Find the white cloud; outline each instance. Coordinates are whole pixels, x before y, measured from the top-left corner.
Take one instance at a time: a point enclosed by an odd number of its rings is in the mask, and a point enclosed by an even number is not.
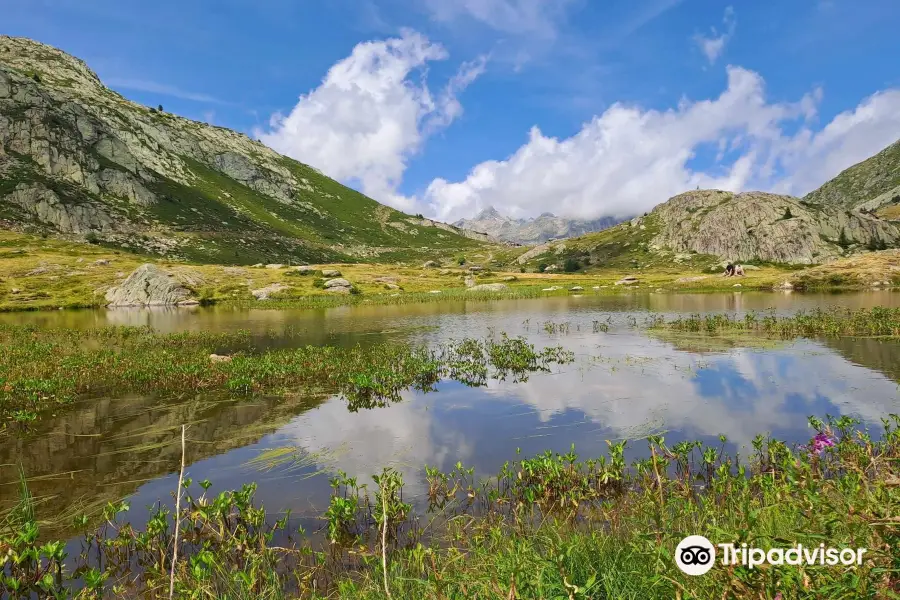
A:
[[[777,182],[773,187],[777,191],[798,195],[804,194],[814,189],[843,170],[869,157],[896,141],[900,138],[900,88],[877,93],[867,98],[855,108],[839,114],[818,133],[805,127],[785,145],[781,152],[781,161],[790,175]]]
[[[725,11],[723,22],[725,29],[723,33],[719,34],[715,27],[712,27],[710,36],[705,36],[698,34],[694,36],[694,40],[710,64],[714,64],[724,50],[725,46],[732,36],[733,36],[736,24],[733,7],[729,6]]]
[[[605,215],[623,216],[641,213],[676,194],[698,186],[739,191],[751,188],[802,194],[809,191],[848,166],[871,155],[900,137],[900,90],[885,91],[863,101],[857,108],[837,116],[817,134],[804,124],[814,119],[822,93],[818,88],[795,103],[769,103],[765,97],[764,80],[754,72],[738,67],[728,67],[728,86],[718,98],[692,102],[683,100],[677,108],[664,111],[648,110],[617,103],[588,122],[572,137],[561,139],[545,136],[537,126],[531,129],[528,141],[505,160],[491,160],[476,165],[465,180],[452,183],[438,177],[429,185],[421,201],[424,211],[450,221],[471,215],[490,205],[511,216],[532,216],[548,210],[561,215],[590,218]],[[708,147],[718,152],[717,160],[698,168],[692,163],[699,151]],[[798,133],[786,133],[785,128],[801,123]]]
[[[448,125],[463,112],[457,97],[485,68],[485,59],[464,64],[435,100],[424,78],[414,82],[411,76],[432,61],[445,60],[448,55],[444,48],[413,31],[405,30],[399,38],[361,43],[354,48],[350,56],[332,66],[320,86],[302,97],[288,116],[277,114],[271,118],[269,130],[254,132],[262,141],[278,151],[319,168],[330,176],[345,182],[358,182],[364,193],[390,205],[409,211],[413,202],[396,191],[411,156],[416,153],[427,136]]]

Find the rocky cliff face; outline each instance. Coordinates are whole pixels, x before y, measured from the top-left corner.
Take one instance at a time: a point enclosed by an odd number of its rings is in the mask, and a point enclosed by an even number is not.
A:
[[[602,230],[613,226],[621,221],[612,217],[604,217],[592,220],[567,219],[548,213],[529,219],[512,219],[501,214],[492,207],[488,207],[472,219],[463,219],[454,223],[455,226],[468,230],[482,232],[494,238],[521,244],[538,244],[553,239],[562,239]]]
[[[375,256],[397,257],[470,247],[479,243],[451,226],[422,220],[390,209],[237,132],[189,120],[133,103],[105,87],[83,62],[56,49],[30,40],[0,36],[0,219],[24,229],[38,230],[130,249],[204,260],[247,263],[298,260],[347,260]]]
[[[679,252],[693,252],[715,255],[726,259],[743,261],[755,259],[777,262],[807,264],[825,262],[841,255],[852,246],[878,248],[895,245],[900,239],[900,231],[896,224],[859,211],[849,211],[839,206],[814,205],[793,197],[758,192],[734,193],[714,190],[700,190],[677,195],[650,213],[658,219],[659,231],[652,244],[657,248],[665,248]]]

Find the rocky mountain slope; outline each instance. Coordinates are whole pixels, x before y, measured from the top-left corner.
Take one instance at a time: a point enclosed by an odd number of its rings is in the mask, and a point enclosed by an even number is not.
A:
[[[544,213],[537,217],[528,219],[513,219],[503,215],[491,206],[471,219],[461,219],[453,224],[463,229],[484,233],[498,239],[526,245],[543,243],[553,239],[562,239],[602,230],[613,226],[622,220],[611,217],[604,217],[593,220],[568,219],[556,216],[551,213]]]
[[[305,261],[404,260],[450,253],[480,245],[487,237],[391,209],[237,132],[186,119],[132,102],[105,87],[85,63],[59,50],[28,39],[0,36],[0,226],[32,232],[47,233],[130,250],[210,262],[239,263]]]
[[[567,262],[571,265],[621,267],[657,266],[699,260],[763,261],[799,264],[818,264],[862,252],[900,247],[900,220],[891,211],[900,200],[897,196],[900,173],[900,145],[899,141],[872,158],[847,170],[804,198],[757,192],[734,193],[716,190],[697,190],[680,194],[657,206],[650,213],[606,230],[532,248],[516,257],[519,265],[541,264],[560,268]]]
[[[900,204],[900,139],[877,154],[845,170],[818,189],[804,197],[804,201],[815,204],[836,205],[851,209],[863,209],[872,211]]]
[[[852,247],[867,249],[882,249],[900,242],[900,229],[897,224],[857,210],[847,210],[842,206],[829,204],[817,205],[793,197],[757,192],[734,193],[715,190],[700,190],[677,195],[650,213],[659,220],[659,232],[652,242],[653,246],[680,252],[692,252],[716,255],[726,259],[744,261],[756,259],[775,262],[808,264],[824,262],[841,256]]]

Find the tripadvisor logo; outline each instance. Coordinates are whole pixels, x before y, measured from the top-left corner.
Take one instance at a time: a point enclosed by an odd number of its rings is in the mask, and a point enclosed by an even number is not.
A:
[[[767,551],[759,548],[748,547],[748,544],[721,543],[714,546],[705,536],[692,535],[683,539],[675,549],[675,563],[685,573],[693,576],[706,574],[715,565],[716,547],[722,550],[721,564],[725,566],[744,566],[752,569],[761,564],[780,565],[835,566],[839,564],[847,566],[854,565],[861,565],[863,556],[867,549],[863,548],[854,549],[850,548],[826,548],[823,543],[816,547],[805,547],[801,543],[789,548],[773,548]]]
[[[715,547],[706,537],[698,535],[692,535],[683,539],[676,548],[675,555],[675,560],[678,567],[685,573],[692,576],[703,575],[711,569],[715,561]]]

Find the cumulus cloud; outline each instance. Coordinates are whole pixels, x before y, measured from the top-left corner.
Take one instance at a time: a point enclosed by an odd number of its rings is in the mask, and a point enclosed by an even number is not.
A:
[[[711,27],[711,34],[708,36],[698,34],[693,37],[695,42],[710,64],[714,64],[724,50],[725,46],[732,36],[733,36],[736,24],[733,7],[730,6],[726,8],[723,20],[724,30],[720,35],[715,27]]]
[[[776,191],[799,195],[812,190],[841,171],[867,158],[896,141],[900,135],[900,88],[877,93],[867,98],[854,109],[840,113],[820,131],[815,132],[808,128],[804,128],[781,147],[781,161],[789,175],[778,181],[773,187]]]
[[[573,136],[563,139],[547,136],[536,126],[531,129],[527,142],[505,160],[492,160],[477,164],[463,181],[451,182],[438,177],[429,185],[421,201],[427,212],[447,221],[469,216],[489,205],[517,218],[532,216],[548,210],[566,216],[592,218],[603,215],[624,216],[645,212],[673,195],[695,187],[733,190],[758,189],[803,195],[847,167],[879,151],[900,136],[900,90],[889,90],[866,99],[857,107],[839,115],[818,132],[811,130],[823,92],[814,90],[796,102],[770,103],[765,96],[765,82],[759,74],[739,67],[727,67],[728,87],[716,98],[692,102],[684,100],[676,108],[662,111],[617,103],[589,121]],[[709,147],[716,158],[700,163],[698,155]]]
[[[485,59],[463,64],[457,74],[435,98],[428,86],[424,74],[416,81],[413,73],[423,70],[429,62],[448,59],[446,50],[415,31],[405,30],[400,37],[357,44],[349,56],[331,67],[320,86],[302,97],[287,117],[278,113],[272,117],[268,129],[254,132],[259,139],[279,152],[319,168],[328,175],[344,182],[357,183],[364,193],[395,207],[408,210],[412,208],[412,200],[396,193],[409,159],[420,149],[427,136],[447,126],[463,112],[457,96],[485,70]]]

